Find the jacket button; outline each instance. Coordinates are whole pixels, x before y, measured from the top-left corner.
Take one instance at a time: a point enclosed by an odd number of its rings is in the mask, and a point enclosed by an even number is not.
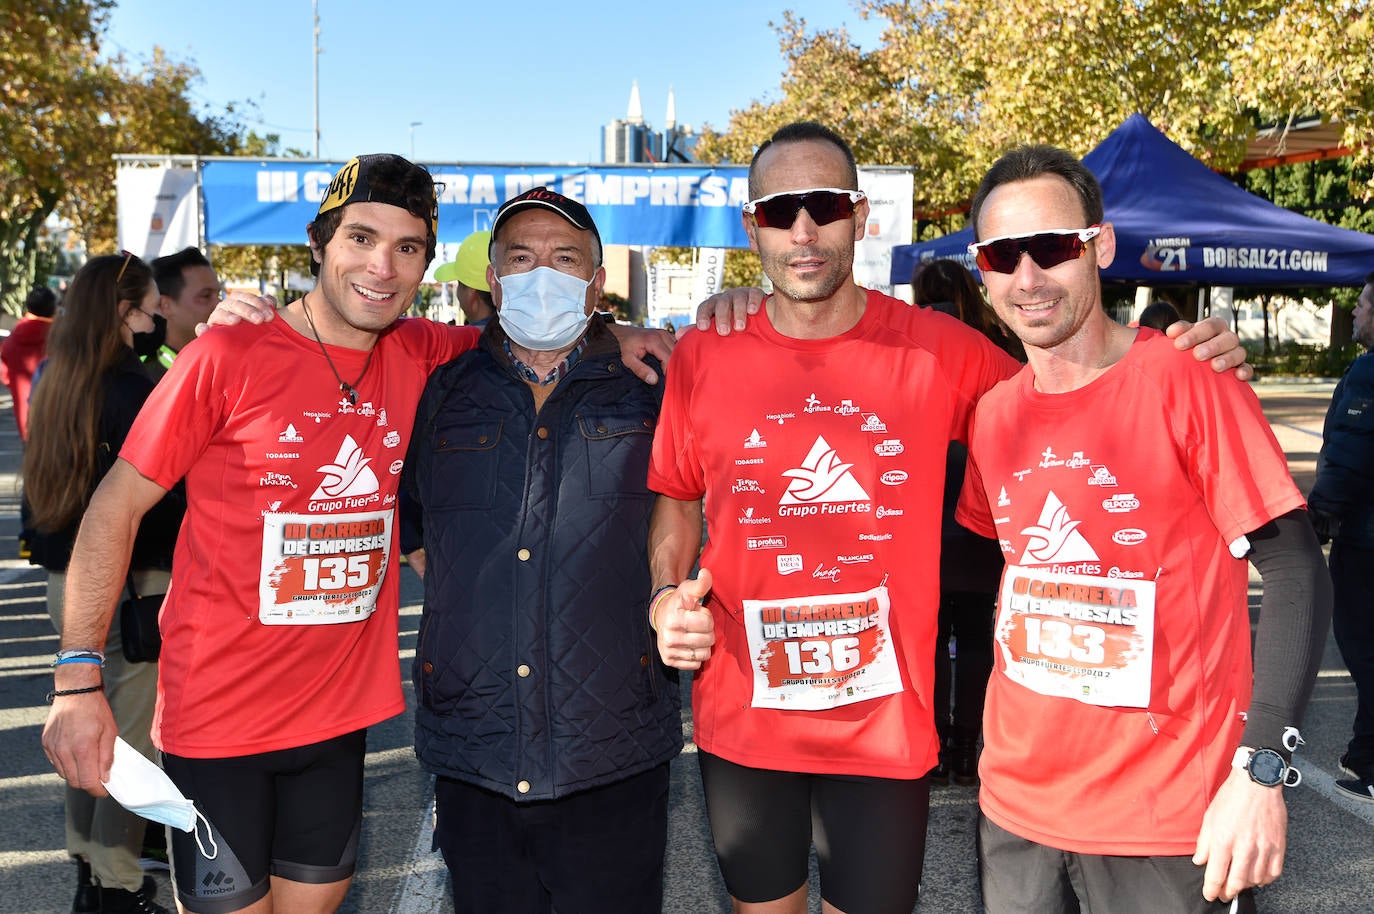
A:
[[[426,674],[431,674],[433,671],[433,666],[431,662],[427,661],[423,663],[423,672]]]
[[[651,429],[654,425],[654,421],[651,419],[647,419],[643,421],[644,427]]]
[[[488,436],[484,435],[478,437],[478,444],[485,444],[488,440]]]
[[[446,438],[441,438],[438,443],[438,447],[441,448],[447,447],[448,442]]]
[[[642,668],[646,668],[649,664],[649,658],[647,654],[640,656],[640,664]]]
[[[531,556],[530,550],[526,548],[520,548],[517,553],[517,557],[520,561],[524,562],[529,560]]]
[[[608,365],[607,369],[610,374],[617,374],[620,367],[618,363],[613,362]]]
[[[529,677],[531,670],[530,666],[526,664],[520,664],[516,670],[518,677],[525,678]]]
[[[600,434],[606,434],[608,430],[605,425],[596,425],[596,431]]]
[[[538,438],[543,439],[548,439],[549,433],[547,427],[539,427],[536,433]]]
[[[520,794],[525,794],[529,792],[531,788],[531,784],[526,780],[520,780],[515,787]]]

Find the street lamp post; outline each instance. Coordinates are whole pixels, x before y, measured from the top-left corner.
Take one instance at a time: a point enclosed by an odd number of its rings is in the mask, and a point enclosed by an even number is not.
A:
[[[410,134],[410,146],[411,160],[415,160],[415,128],[422,125],[423,122],[416,121],[409,124]]]
[[[312,0],[313,28],[313,52],[312,56],[314,80],[313,84],[314,110],[314,122],[313,126],[314,142],[314,155],[317,160],[320,155],[319,91],[319,56],[321,49],[319,45],[320,31],[318,8],[318,0]]]

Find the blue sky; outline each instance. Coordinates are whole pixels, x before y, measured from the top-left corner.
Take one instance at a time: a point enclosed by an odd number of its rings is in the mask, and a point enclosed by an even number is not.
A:
[[[675,90],[678,123],[726,127],[730,112],[760,98],[777,98],[784,65],[770,21],[780,22],[786,8],[805,18],[811,31],[842,26],[866,49],[878,44],[881,24],[862,20],[847,0],[699,0],[682,4],[612,0],[576,3],[535,0],[519,3],[413,0],[378,4],[356,0],[320,0],[320,157],[337,161],[368,151],[412,154],[421,162],[599,162],[601,125],[625,115],[632,82],[637,79],[647,123],[662,128],[669,86]],[[158,45],[173,59],[195,63],[203,75],[191,93],[206,111],[220,111],[227,102],[257,102],[243,120],[260,133],[279,133],[284,146],[311,152],[315,143],[311,0],[235,0],[229,3],[176,0],[124,0],[112,13],[104,49],[142,63]]]

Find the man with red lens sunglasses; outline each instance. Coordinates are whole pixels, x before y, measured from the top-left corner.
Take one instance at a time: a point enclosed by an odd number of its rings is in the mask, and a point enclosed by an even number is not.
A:
[[[938,759],[938,739],[928,697],[932,692],[942,490],[947,444],[964,438],[974,402],[1019,366],[985,337],[953,318],[857,286],[852,275],[856,241],[863,237],[868,214],[852,152],[843,138],[817,123],[796,123],[780,129],[753,157],[742,223],[775,289],[755,319],[728,336],[687,333],[675,351],[649,472],[649,487],[659,493],[650,532],[650,564],[655,589],[648,610],[664,662],[694,672],[694,734],[717,855],[737,912],[807,910],[807,858],[815,834],[825,903],[837,911],[910,913],[918,898],[929,801],[928,773]],[[704,510],[711,534],[695,576]]]
[[[1324,644],[1332,597],[1317,541],[1280,449],[1249,386],[1177,356],[1167,337],[1115,323],[1102,308],[1099,272],[1113,261],[1116,240],[1095,178],[1076,158],[1052,146],[1017,148],[994,164],[975,196],[971,217],[979,241],[973,245],[992,306],[1025,345],[1029,367],[982,398],[970,425],[968,470],[956,519],[977,533],[1000,540],[1006,561],[995,629],[995,663],[985,705],[980,836],[983,900],[989,913],[1020,911],[1030,898],[1039,912],[1078,911],[1080,902],[1116,912],[1255,910],[1249,888],[1276,880],[1283,863],[1286,823],[1283,789],[1302,780],[1289,763]],[[1246,559],[1257,568],[1265,585],[1252,673]]]

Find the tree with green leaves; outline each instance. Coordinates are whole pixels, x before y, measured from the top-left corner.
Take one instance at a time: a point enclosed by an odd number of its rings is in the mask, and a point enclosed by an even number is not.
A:
[[[1239,103],[1258,112],[1263,119],[1283,123],[1313,115],[1342,124],[1342,144],[1353,152],[1351,194],[1366,203],[1374,196],[1374,15],[1369,0],[1290,0],[1234,61],[1234,92]]]
[[[226,154],[237,148],[241,132],[231,109],[222,116],[202,116],[195,110],[187,91],[199,74],[193,66],[169,61],[158,49],[142,67],[134,68],[120,55],[103,57],[100,47],[114,0],[33,0],[0,6],[0,146],[6,153],[0,160],[0,305],[12,313],[21,312],[23,297],[39,277],[44,261],[44,227],[57,212],[93,251],[113,250],[115,231],[115,153]]]

